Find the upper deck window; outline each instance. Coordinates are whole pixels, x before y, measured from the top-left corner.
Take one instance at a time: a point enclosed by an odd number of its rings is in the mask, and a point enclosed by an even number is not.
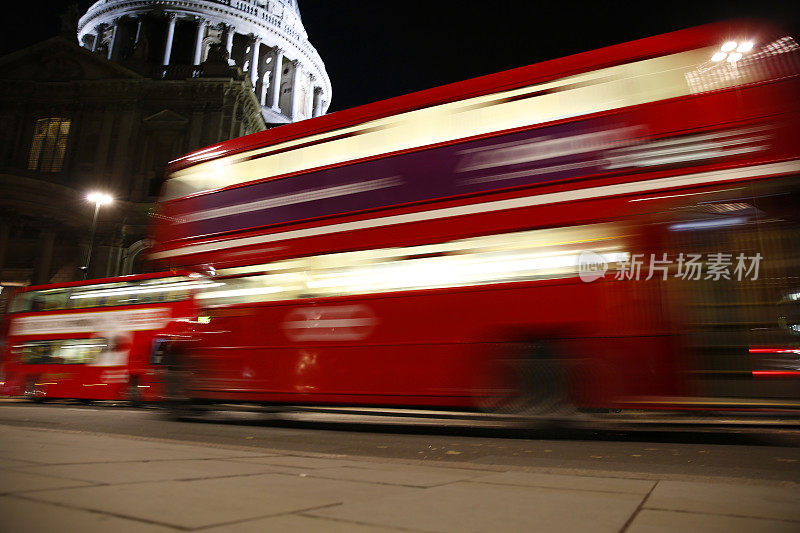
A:
[[[83,286],[47,289],[22,292],[15,296],[9,308],[9,313],[46,311],[118,306],[175,302],[188,298],[190,289],[199,283],[181,276],[150,279]]]
[[[235,304],[319,297],[343,296],[429,289],[475,286],[501,283],[578,277],[578,255],[588,248],[600,253],[610,265],[628,258],[622,226],[613,223],[560,228],[551,228],[477,237],[429,245],[365,250],[307,257],[265,264],[218,270],[217,285],[198,290],[197,299],[207,305]]]

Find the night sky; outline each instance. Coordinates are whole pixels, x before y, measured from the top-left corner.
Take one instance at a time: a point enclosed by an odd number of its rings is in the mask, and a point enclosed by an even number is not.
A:
[[[311,41],[322,57],[332,82],[333,94],[332,111],[469,78],[647,36],[710,22],[741,17],[751,17],[772,20],[789,27],[796,37],[800,32],[800,0],[760,0],[624,2],[608,1],[519,1],[485,0],[481,2],[449,0],[404,1],[382,0],[300,0],[301,15]],[[32,10],[11,26],[9,17],[0,38],[0,54],[5,54],[57,34],[59,26],[58,15],[70,1],[30,1]],[[78,3],[83,13],[94,2],[83,0]]]

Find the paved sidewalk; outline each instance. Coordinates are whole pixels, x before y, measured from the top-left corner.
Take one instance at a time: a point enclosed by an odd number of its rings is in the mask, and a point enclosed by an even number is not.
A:
[[[724,480],[690,481],[650,476],[604,477],[583,471],[581,475],[545,473],[511,467],[474,466],[312,455],[208,446],[84,433],[0,426],[0,532],[74,531],[157,532],[196,530],[212,532],[276,531],[369,533],[407,531],[433,532],[574,531],[643,533],[660,531],[757,532],[800,532],[800,487],[790,484],[762,484]]]

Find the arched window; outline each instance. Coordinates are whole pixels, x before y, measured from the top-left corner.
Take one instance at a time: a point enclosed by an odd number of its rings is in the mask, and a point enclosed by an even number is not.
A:
[[[36,120],[29,158],[28,169],[43,172],[61,172],[70,128],[70,119],[51,117]]]

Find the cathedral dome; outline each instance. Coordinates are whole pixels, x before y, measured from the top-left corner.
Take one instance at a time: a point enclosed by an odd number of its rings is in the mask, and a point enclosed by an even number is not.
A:
[[[81,45],[141,72],[146,71],[154,78],[171,79],[210,76],[209,63],[227,62],[244,70],[261,105],[265,123],[277,124],[301,120],[326,113],[331,101],[331,84],[322,59],[309,40],[301,19],[298,0],[99,0],[79,19],[77,39]]]

